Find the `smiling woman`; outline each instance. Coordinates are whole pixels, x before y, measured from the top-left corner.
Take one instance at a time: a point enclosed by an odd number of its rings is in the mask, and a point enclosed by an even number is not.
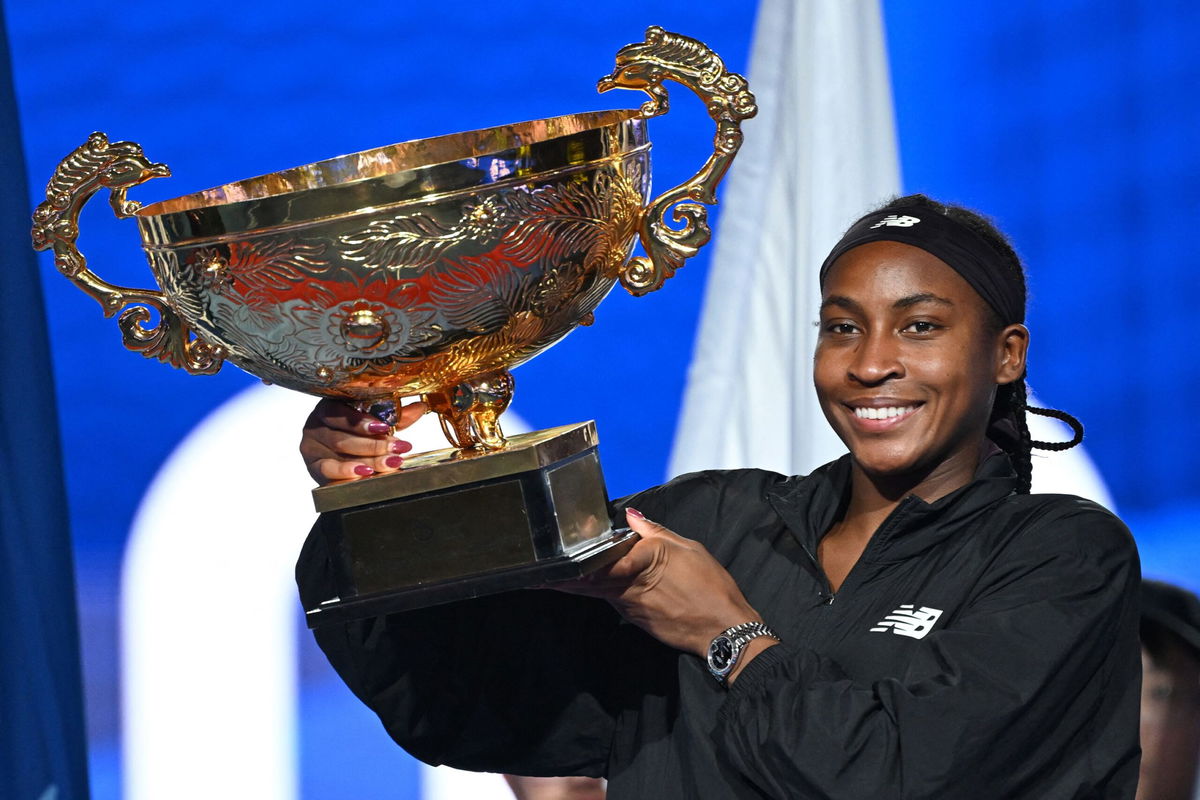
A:
[[[1065,412],[1027,408],[1024,380],[1030,331],[1025,327],[1025,280],[1020,261],[1004,236],[979,214],[916,195],[897,199],[856,222],[821,266],[821,330],[814,362],[814,381],[825,417],[853,454],[855,488],[848,513],[821,539],[820,554],[835,591],[897,499],[911,493],[931,501],[967,484],[989,451],[1003,446],[1016,469],[1019,493],[1030,491],[1030,448],[1063,449],[1082,442],[1082,426]],[[1076,437],[1065,443],[1032,442],[1025,419],[1026,411],[1055,416],[1071,423]]]
[[[1137,555],[1126,527],[1112,514],[1080,497],[1029,494],[1029,449],[1069,447],[1083,437],[1077,421],[1071,443],[1032,442],[1025,423],[1025,285],[1021,264],[1001,234],[975,213],[914,196],[894,201],[853,225],[822,267],[821,332],[814,360],[815,387],[826,418],[851,452],[808,476],[787,477],[764,470],[709,471],[688,475],[613,504],[642,539],[618,562],[575,582],[316,630],[318,640],[345,681],[378,713],[392,737],[424,761],[521,774],[608,776],[610,798],[911,797],[1132,798],[1138,770]],[[305,437],[325,444],[310,470],[319,481],[345,474],[362,457],[396,448],[367,418],[324,406],[311,416]],[[331,594],[331,569],[323,540],[314,534],[303,551],[297,573],[306,604]]]

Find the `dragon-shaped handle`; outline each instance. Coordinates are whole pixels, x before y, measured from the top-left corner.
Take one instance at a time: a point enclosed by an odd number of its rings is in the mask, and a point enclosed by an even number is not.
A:
[[[757,107],[743,75],[728,72],[719,56],[700,41],[652,26],[647,29],[644,42],[628,45],[617,52],[615,71],[598,82],[600,93],[613,88],[641,89],[651,97],[640,107],[643,118],[665,114],[669,107],[667,91],[661,83],[672,79],[698,94],[717,126],[712,155],[691,179],[661,194],[643,210],[638,234],[647,256],[633,257],[620,271],[620,281],[632,295],[642,295],[655,290],[711,238],[706,205],[716,204],[715,191],[742,143],[741,121],[757,114]],[[673,229],[666,222],[668,212],[683,228]]]
[[[126,288],[108,283],[88,269],[86,260],[76,245],[80,211],[93,194],[105,188],[110,189],[110,202],[117,218],[128,218],[136,213],[141,204],[126,199],[127,190],[152,178],[169,176],[170,172],[166,165],[151,163],[145,158],[139,145],[131,142],[109,142],[105,134],[96,132],[59,164],[47,187],[46,200],[37,207],[33,216],[32,240],[35,250],[53,249],[56,267],[86,293],[100,303],[106,318],[120,312],[118,323],[126,347],[194,374],[211,374],[219,370],[224,358],[223,350],[200,339],[168,304],[162,292]],[[152,324],[151,308],[158,314],[158,323]]]

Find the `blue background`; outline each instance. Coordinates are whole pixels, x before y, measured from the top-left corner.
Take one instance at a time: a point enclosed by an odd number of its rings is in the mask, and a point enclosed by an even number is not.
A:
[[[1200,420],[1189,405],[1200,393],[1196,302],[1200,295],[1200,260],[1192,243],[1200,217],[1200,5],[1189,2],[887,2],[885,13],[905,188],[984,209],[1012,236],[1030,271],[1031,384],[1044,402],[1075,413],[1088,426],[1087,446],[1139,540],[1147,572],[1200,588],[1200,549],[1193,534],[1200,521]],[[310,3],[98,4],[66,0],[53,4],[9,3],[7,17],[34,204],[57,162],[95,129],[142,143],[149,158],[169,164],[175,176],[150,182],[132,194],[145,202],[389,142],[595,108],[636,105],[641,95],[593,93],[595,80],[611,68],[613,53],[653,22],[708,42],[738,72],[747,67],[755,4],[644,0],[633,7],[526,0],[503,3]],[[115,325],[43,260],[71,514],[78,563],[94,784],[98,800],[117,796],[116,594],[122,548],[141,493],[175,443],[207,412],[254,380],[230,367],[215,377],[195,378],[124,352]],[[595,417],[602,431],[610,490],[616,496],[663,479],[705,284],[708,254],[701,254],[657,294],[637,300],[615,291],[597,313],[597,322],[517,371],[517,409],[535,428]],[[657,188],[687,177],[707,154],[712,126],[697,103],[678,94],[671,115],[652,124]],[[99,201],[84,213],[81,244],[96,271],[112,282],[149,286],[133,223],[116,221]],[[305,732],[346,724],[380,738],[369,719],[343,720],[340,689],[317,664],[306,662]],[[303,789],[307,797],[376,796],[344,762],[336,778],[306,765]],[[252,447],[230,442],[230,458],[254,458]],[[301,732],[306,752],[318,750],[319,735]],[[412,771],[402,757],[390,756],[394,772]]]

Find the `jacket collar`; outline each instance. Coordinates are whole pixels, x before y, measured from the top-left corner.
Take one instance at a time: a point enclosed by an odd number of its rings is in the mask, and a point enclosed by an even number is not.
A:
[[[920,553],[951,535],[980,512],[1016,490],[1016,477],[1007,455],[997,451],[982,460],[971,482],[932,503],[927,503],[915,495],[905,497],[878,529],[863,555],[863,560],[880,562],[901,560]],[[818,542],[842,514],[849,499],[851,463],[849,454],[816,470],[807,477],[795,476],[768,491],[768,499],[787,527],[811,556],[815,557]]]

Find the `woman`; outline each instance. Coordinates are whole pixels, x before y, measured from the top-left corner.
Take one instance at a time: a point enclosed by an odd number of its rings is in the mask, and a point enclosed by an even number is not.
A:
[[[821,268],[821,331],[814,359],[814,382],[824,413],[851,453],[805,477],[789,477],[756,469],[691,474],[614,504],[643,540],[608,570],[555,591],[522,592],[317,631],[320,643],[341,675],[409,751],[430,762],[533,775],[607,775],[613,798],[1132,797],[1138,769],[1137,558],[1128,530],[1106,510],[1074,496],[1029,495],[1030,446],[1070,447],[1081,435],[1068,445],[1031,444],[1025,422],[1025,284],[1019,260],[1001,235],[979,215],[916,196],[897,199],[852,225]],[[310,417],[301,450],[319,482],[388,467],[388,439],[370,419],[325,402]],[[310,536],[297,570],[306,602],[331,594],[321,540]]]

